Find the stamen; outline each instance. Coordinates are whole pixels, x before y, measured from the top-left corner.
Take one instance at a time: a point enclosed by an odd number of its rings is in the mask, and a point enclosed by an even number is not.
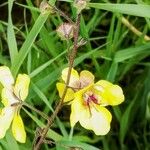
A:
[[[89,97],[91,100],[92,101],[96,104],[98,104],[98,101],[93,94],[90,96]]]
[[[98,101],[98,100],[94,94],[90,91],[85,93],[84,92],[83,98],[86,105],[89,105],[91,103],[89,102],[94,102],[95,104],[99,104]]]
[[[88,103],[87,105],[89,110],[90,116],[91,117],[92,116],[91,107],[90,109],[90,104]]]
[[[20,97],[19,97],[13,92],[12,91],[13,97],[19,101],[21,101]],[[20,94],[20,93],[19,92],[19,94]]]
[[[13,107],[15,107],[21,104],[20,102],[17,102],[10,105]]]
[[[88,107],[90,115],[91,116],[92,116],[91,107],[92,109],[93,105],[97,104],[98,105],[99,104],[98,101],[97,97],[94,95],[92,91],[87,91],[87,92],[83,94],[83,101],[84,99],[83,104],[87,107]],[[91,104],[91,102],[92,102],[92,103]]]
[[[84,101],[88,101],[89,95],[86,93],[84,93],[83,96]]]

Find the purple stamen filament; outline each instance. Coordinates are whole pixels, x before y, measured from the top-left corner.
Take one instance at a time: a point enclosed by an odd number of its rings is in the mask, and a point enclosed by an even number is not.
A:
[[[93,95],[95,94],[90,94],[92,95],[85,94],[84,97],[85,95],[84,99],[87,106],[90,106],[91,101],[92,102],[96,104],[99,104],[97,98]]]
[[[90,105],[91,101],[92,102],[96,104],[98,104],[98,100],[97,99],[94,95],[95,94],[89,94],[85,93],[84,98],[85,102],[84,100],[86,106],[88,107],[90,114],[91,115],[92,115]]]
[[[93,94],[90,96],[89,95],[89,99],[95,103],[96,104],[98,104],[98,101]]]

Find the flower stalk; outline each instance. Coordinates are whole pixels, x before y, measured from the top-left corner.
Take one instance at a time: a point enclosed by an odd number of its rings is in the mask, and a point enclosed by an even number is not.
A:
[[[74,61],[77,53],[78,45],[78,39],[80,26],[80,22],[81,14],[78,14],[77,17],[73,33],[74,35],[74,46],[72,51],[69,57],[69,62],[68,60],[69,66],[69,71],[68,69],[67,79],[64,91],[63,92],[62,98],[60,100],[53,114],[49,117],[48,122],[46,126],[43,130],[41,134],[41,136],[39,140],[38,142],[37,140],[36,146],[35,144],[34,150],[39,150],[41,146],[44,141],[46,136],[49,129],[53,123],[53,122],[61,108],[65,98],[67,91],[70,80],[71,75],[71,71],[73,67]]]

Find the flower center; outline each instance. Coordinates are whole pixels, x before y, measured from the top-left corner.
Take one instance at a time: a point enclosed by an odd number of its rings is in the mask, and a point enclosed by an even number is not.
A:
[[[93,92],[89,91],[90,92],[87,92],[83,94],[84,104],[87,104],[85,105],[89,106],[91,102],[96,103],[94,104],[99,104],[98,101],[97,97],[95,96]]]

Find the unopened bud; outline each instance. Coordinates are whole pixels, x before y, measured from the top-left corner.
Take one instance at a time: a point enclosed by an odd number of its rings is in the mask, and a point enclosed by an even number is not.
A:
[[[74,28],[73,24],[68,23],[64,23],[62,24],[58,27],[56,31],[59,37],[63,40],[67,40],[73,38],[73,28]]]
[[[74,0],[74,4],[73,5],[77,10],[78,15],[80,13],[81,13],[82,10],[86,8],[87,4],[88,1],[86,0]]]
[[[42,14],[51,13],[49,14],[54,14],[55,12],[54,8],[46,1],[44,0],[40,3],[40,10]]]

